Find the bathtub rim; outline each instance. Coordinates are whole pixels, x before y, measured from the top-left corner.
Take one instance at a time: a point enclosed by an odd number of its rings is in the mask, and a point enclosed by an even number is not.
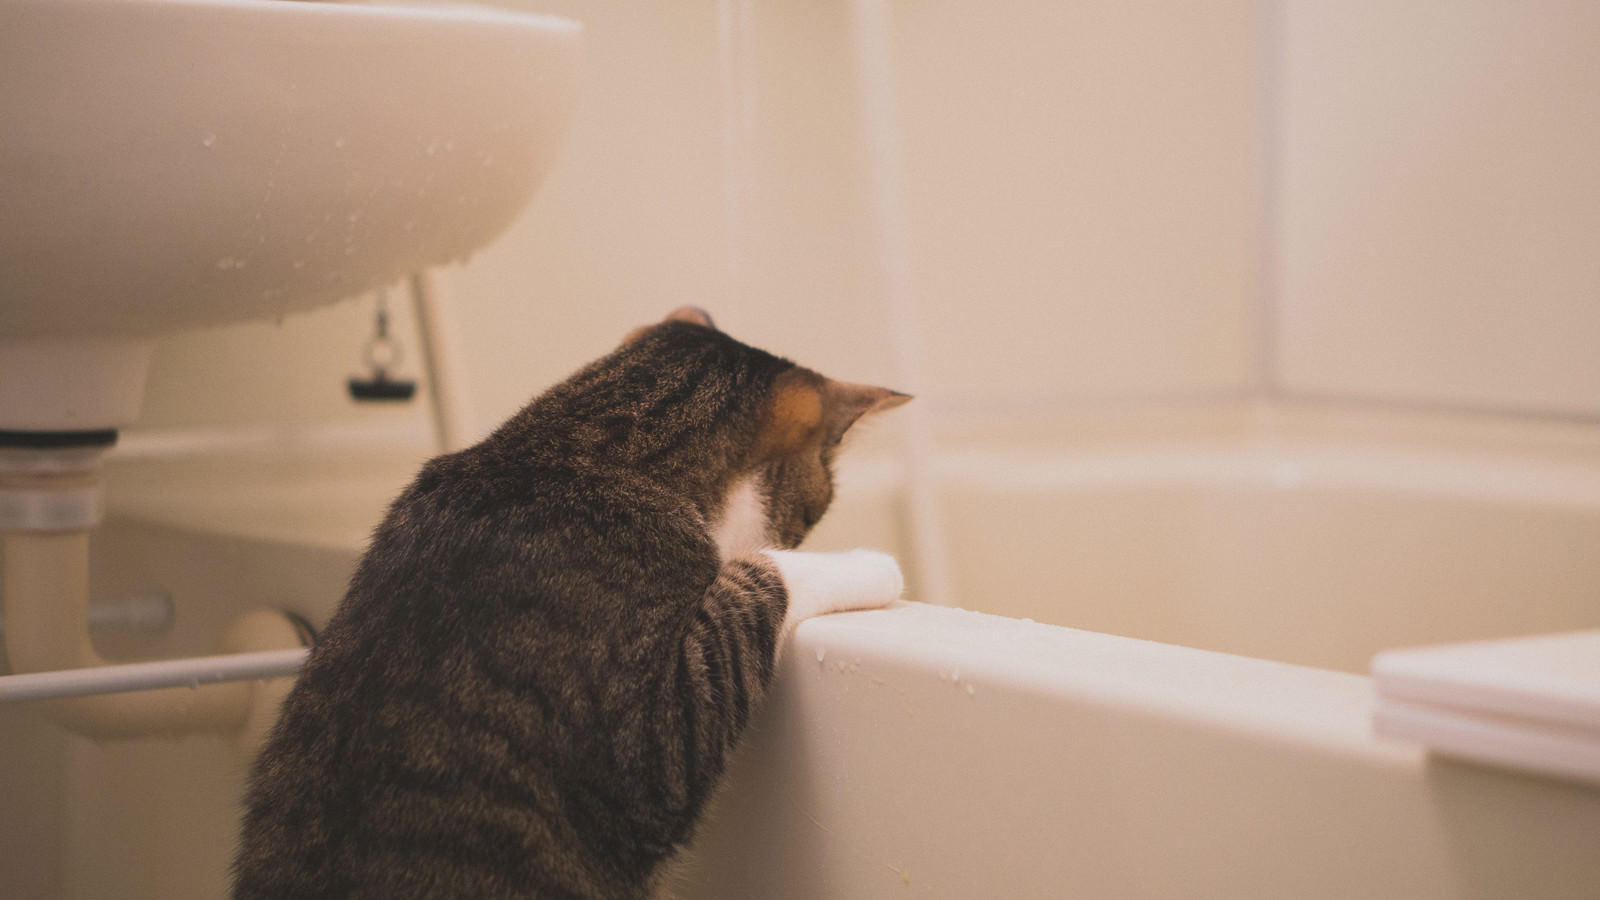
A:
[[[1424,753],[1413,745],[1378,738],[1371,729],[1372,680],[1370,676],[1243,656],[948,607],[901,601],[886,609],[821,617],[801,623],[788,651],[798,663],[850,674],[867,659],[937,672],[955,694],[980,703],[986,686],[1068,698],[1078,703],[1118,707],[1205,724],[1220,729],[1366,759],[1378,765],[1417,768],[1424,764]]]

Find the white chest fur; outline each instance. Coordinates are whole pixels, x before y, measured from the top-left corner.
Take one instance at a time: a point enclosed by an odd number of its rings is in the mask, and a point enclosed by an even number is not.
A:
[[[720,517],[712,528],[712,536],[719,550],[720,558],[723,562],[769,547],[771,543],[763,485],[756,475],[738,481],[729,492]]]
[[[787,587],[788,605],[783,626],[784,642],[797,624],[805,618],[826,613],[885,606],[900,597],[904,582],[896,561],[888,554],[867,550],[827,553],[771,549],[764,488],[759,478],[751,477],[734,484],[712,531],[722,562],[761,551],[775,564]]]

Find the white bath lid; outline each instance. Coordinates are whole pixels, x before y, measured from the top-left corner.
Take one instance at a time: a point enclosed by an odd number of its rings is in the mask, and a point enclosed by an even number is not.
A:
[[[1438,754],[1600,785],[1600,631],[1595,630],[1389,651],[1376,655],[1372,664],[1375,691],[1374,728],[1380,736],[1417,742]]]

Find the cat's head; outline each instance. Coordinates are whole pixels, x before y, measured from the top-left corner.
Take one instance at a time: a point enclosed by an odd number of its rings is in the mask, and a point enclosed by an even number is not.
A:
[[[681,307],[662,321],[630,332],[618,354],[642,360],[684,384],[683,407],[702,410],[696,430],[705,449],[720,448],[720,453],[703,454],[703,464],[714,467],[713,456],[723,460],[705,510],[724,557],[761,546],[794,547],[811,531],[831,503],[834,492],[833,462],[847,434],[861,419],[904,404],[911,396],[888,389],[832,380],[813,371],[734,340],[718,330],[707,313],[695,307]]]

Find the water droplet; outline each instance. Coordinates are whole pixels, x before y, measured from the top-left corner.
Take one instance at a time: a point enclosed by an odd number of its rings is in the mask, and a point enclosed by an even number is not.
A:
[[[346,145],[346,140],[342,137],[335,139],[333,143],[336,149],[343,149]]]
[[[225,271],[238,269],[242,269],[247,265],[247,261],[235,257],[229,256],[218,259],[215,264],[217,269]]]
[[[207,148],[213,147],[217,139],[216,135],[212,133],[207,133],[201,140],[202,145]]]
[[[953,683],[959,683],[961,679],[961,676],[959,668],[952,671],[951,679]]]
[[[974,685],[970,681],[966,685],[966,691],[969,697],[974,696],[975,694],[975,689]]]
[[[819,648],[816,652],[816,658],[819,664],[825,660],[826,654],[826,648]]]

